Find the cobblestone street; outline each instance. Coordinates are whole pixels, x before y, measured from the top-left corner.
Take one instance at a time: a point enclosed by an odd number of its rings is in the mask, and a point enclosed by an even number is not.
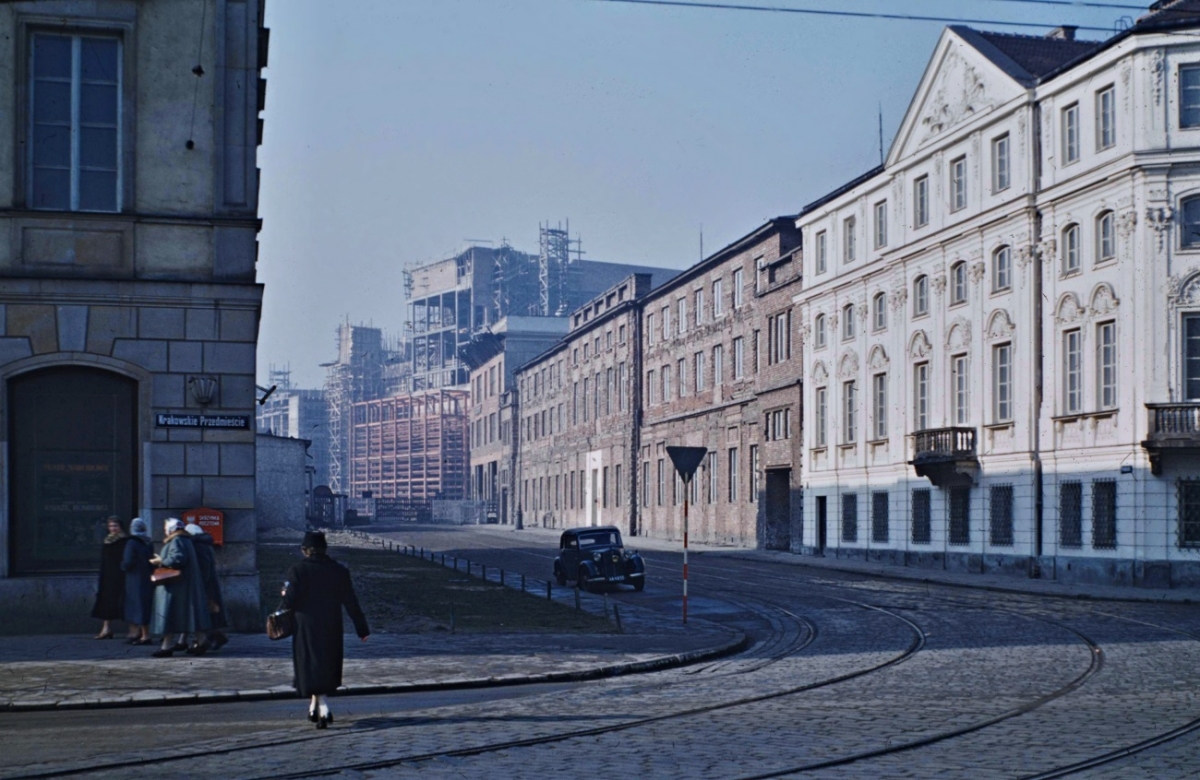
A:
[[[312,731],[297,700],[129,709],[107,713],[5,713],[0,724],[23,747],[5,762],[2,777],[33,777],[51,771],[91,777],[154,778],[165,772],[216,777],[338,776],[349,777],[550,777],[567,772],[664,778],[1089,777],[1182,778],[1200,776],[1200,699],[1200,612],[1193,604],[1062,599],[1038,594],[961,588],[780,563],[763,554],[727,554],[700,549],[692,559],[691,632],[711,623],[748,634],[755,644],[745,653],[658,672],[541,686],[340,698],[332,702],[338,719],[328,732]],[[395,532],[391,540],[454,553],[531,577],[545,577],[553,551],[551,534],[449,529]],[[642,550],[652,574],[644,593],[612,592],[608,598],[641,620],[679,628],[678,556],[661,543]],[[32,751],[60,729],[72,734],[73,748],[34,759]],[[355,671],[361,679],[376,662],[395,678],[405,676],[404,661],[377,662],[382,646]],[[501,637],[490,646],[476,638],[472,651],[480,660],[503,652]],[[539,668],[554,662],[550,651],[534,659]],[[181,730],[157,728],[156,723],[178,723]]]

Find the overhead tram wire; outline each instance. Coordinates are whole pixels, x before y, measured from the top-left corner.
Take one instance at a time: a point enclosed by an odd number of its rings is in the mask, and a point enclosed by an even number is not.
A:
[[[747,11],[833,17],[955,24],[990,26],[1001,26],[1042,29],[1053,28],[1057,24],[968,18],[870,12],[840,11],[825,9],[786,7],[782,6],[749,5],[697,0],[587,0],[593,2],[672,7],[707,10]],[[1077,25],[1074,29],[1094,32],[1113,33],[1112,27]]]

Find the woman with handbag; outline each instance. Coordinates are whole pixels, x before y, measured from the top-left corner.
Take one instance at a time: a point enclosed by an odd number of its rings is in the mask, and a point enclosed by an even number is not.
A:
[[[125,576],[121,566],[126,538],[120,519],[114,515],[106,520],[107,534],[103,541],[97,594],[91,616],[103,620],[100,632],[93,638],[98,640],[113,638],[111,621],[123,619],[124,613]]]
[[[365,642],[369,634],[369,628],[354,591],[349,571],[328,556],[325,534],[318,532],[307,532],[302,543],[303,560],[289,569],[282,593],[284,607],[292,611],[294,622],[293,647],[294,685],[301,696],[310,697],[309,718],[319,730],[326,728],[333,719],[326,698],[341,686],[344,654],[342,612],[344,607],[353,622],[356,634]]]
[[[186,651],[190,654],[202,655],[210,649],[218,650],[228,642],[226,631],[228,627],[228,619],[216,567],[216,560],[213,537],[196,524],[188,524],[185,528],[189,535],[196,553],[205,589],[210,625],[207,642],[195,644]]]
[[[209,625],[207,602],[202,575],[194,548],[181,520],[169,517],[164,524],[165,537],[162,549],[151,561],[157,568],[151,577],[156,583],[151,631],[163,636],[161,648],[153,653],[153,657],[171,657],[176,650],[186,650],[185,635],[195,631],[198,642],[202,642]]]
[[[130,627],[130,635],[127,644],[150,645],[149,624],[151,623],[154,588],[151,577],[155,567],[150,563],[154,555],[148,522],[140,518],[134,518],[130,524],[130,535],[125,545],[121,567],[125,574],[125,601],[124,616]]]

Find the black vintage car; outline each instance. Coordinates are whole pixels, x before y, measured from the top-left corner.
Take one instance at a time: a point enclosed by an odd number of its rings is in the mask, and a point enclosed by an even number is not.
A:
[[[554,573],[557,583],[561,586],[574,579],[580,589],[588,590],[603,583],[620,583],[629,584],[639,591],[643,590],[645,582],[645,565],[641,556],[635,552],[624,550],[620,530],[612,526],[571,529],[563,532],[560,538],[559,552],[554,562]]]

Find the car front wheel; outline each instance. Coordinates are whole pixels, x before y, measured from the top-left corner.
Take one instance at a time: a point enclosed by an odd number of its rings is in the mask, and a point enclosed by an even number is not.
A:
[[[577,579],[577,584],[578,588],[587,592],[591,591],[591,585],[588,573],[585,568],[580,568]]]

